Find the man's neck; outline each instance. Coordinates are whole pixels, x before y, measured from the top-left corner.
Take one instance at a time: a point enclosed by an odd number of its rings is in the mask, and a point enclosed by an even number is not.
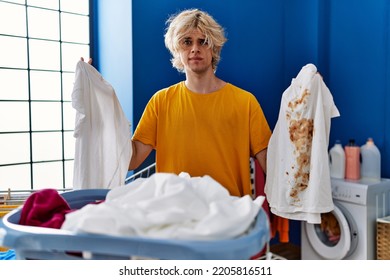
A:
[[[214,92],[222,88],[222,87],[227,83],[216,77],[214,73],[213,72],[211,73],[204,73],[201,75],[192,73],[190,74],[186,74],[186,79],[185,84],[188,89],[196,93],[200,93],[205,94],[209,93]]]

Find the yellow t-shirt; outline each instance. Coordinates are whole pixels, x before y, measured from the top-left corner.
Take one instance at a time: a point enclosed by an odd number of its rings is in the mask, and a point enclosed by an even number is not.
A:
[[[228,83],[220,90],[206,94],[200,94],[192,92],[185,85],[183,81],[157,92],[150,100],[134,133],[133,139],[152,146],[156,151],[156,171],[174,173],[186,172],[193,176],[200,176],[209,175],[229,190],[231,195],[242,196],[251,193],[250,180],[249,158],[267,147],[271,132],[260,105],[252,94]]]

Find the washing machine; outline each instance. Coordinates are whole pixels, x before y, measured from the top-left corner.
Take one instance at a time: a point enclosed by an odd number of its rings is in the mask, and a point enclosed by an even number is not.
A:
[[[390,179],[382,179],[376,182],[364,179],[353,181],[332,178],[331,182],[333,201],[335,206],[333,211],[329,213],[325,213],[321,215],[321,224],[310,224],[306,222],[301,222],[301,256],[303,260],[318,260],[322,259],[326,260],[369,260],[376,259],[376,219],[390,215]]]

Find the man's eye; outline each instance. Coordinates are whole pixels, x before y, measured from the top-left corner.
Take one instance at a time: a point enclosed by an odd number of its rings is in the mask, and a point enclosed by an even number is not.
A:
[[[208,41],[204,39],[202,40],[200,40],[200,44],[203,45],[208,45]]]
[[[191,40],[186,39],[184,40],[183,41],[183,45],[187,45],[185,46],[191,45],[192,41],[191,43]]]

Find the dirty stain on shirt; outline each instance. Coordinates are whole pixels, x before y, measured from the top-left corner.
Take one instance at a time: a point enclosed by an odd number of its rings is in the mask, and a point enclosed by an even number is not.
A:
[[[292,187],[289,195],[293,204],[300,202],[299,196],[300,192],[304,191],[308,186],[310,175],[310,159],[312,144],[314,129],[314,120],[307,118],[301,118],[302,112],[307,108],[307,100],[310,96],[310,93],[306,88],[298,99],[288,102],[288,107],[290,111],[286,113],[286,118],[288,122],[289,130],[289,137],[291,142],[294,146],[294,156],[296,161],[296,165],[292,165],[291,169],[293,173],[292,177],[294,181],[290,182]],[[287,170],[285,174],[290,174]]]

